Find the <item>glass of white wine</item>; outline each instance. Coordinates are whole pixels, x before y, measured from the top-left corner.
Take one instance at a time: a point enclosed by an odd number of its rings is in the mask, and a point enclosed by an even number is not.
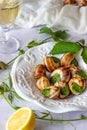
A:
[[[23,1],[21,0],[0,0],[0,53],[8,53],[6,54],[16,52],[19,48],[20,47],[20,43],[19,40],[16,39],[16,38],[9,35],[8,36],[8,32],[10,29],[11,24],[13,23],[18,15],[18,13],[22,4]]]

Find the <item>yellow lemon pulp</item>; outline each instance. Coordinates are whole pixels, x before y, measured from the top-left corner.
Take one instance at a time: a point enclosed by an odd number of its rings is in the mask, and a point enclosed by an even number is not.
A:
[[[6,126],[6,130],[34,130],[35,124],[35,118],[34,114],[32,110],[26,107],[24,107],[20,109],[13,113],[11,116],[7,121]]]

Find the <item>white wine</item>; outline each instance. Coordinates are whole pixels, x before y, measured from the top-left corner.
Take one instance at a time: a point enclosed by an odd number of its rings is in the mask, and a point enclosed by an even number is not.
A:
[[[13,22],[16,18],[18,14],[20,8],[20,4],[17,4],[17,2],[14,6],[12,5],[13,6],[9,5],[3,6],[1,7],[0,5],[0,24],[9,24]]]
[[[8,54],[18,51],[19,47],[20,49],[20,44],[19,39],[18,41],[15,37],[11,36],[8,35],[8,32],[11,28],[12,27],[8,25],[10,25],[14,22],[19,12],[19,10],[23,2],[23,0],[0,0],[0,36],[1,34],[0,39],[0,53],[4,54]]]

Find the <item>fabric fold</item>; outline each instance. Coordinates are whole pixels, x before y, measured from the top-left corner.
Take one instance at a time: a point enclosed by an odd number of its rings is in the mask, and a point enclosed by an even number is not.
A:
[[[63,1],[61,0],[50,0],[46,1],[38,0],[38,2],[31,1],[26,4],[26,3],[24,4],[22,8],[19,16],[16,21],[16,25],[18,26],[25,27],[31,27],[36,26],[40,24],[41,25],[45,24],[50,27],[54,27],[59,29],[63,29],[75,32],[80,34],[84,34],[87,33],[87,7],[79,7],[75,5],[69,5],[63,6]]]

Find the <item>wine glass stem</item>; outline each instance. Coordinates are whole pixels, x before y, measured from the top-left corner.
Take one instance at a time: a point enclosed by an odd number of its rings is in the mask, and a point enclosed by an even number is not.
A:
[[[4,42],[8,41],[9,37],[8,31],[9,32],[10,31],[10,27],[3,25],[0,27],[0,41],[4,43]]]

